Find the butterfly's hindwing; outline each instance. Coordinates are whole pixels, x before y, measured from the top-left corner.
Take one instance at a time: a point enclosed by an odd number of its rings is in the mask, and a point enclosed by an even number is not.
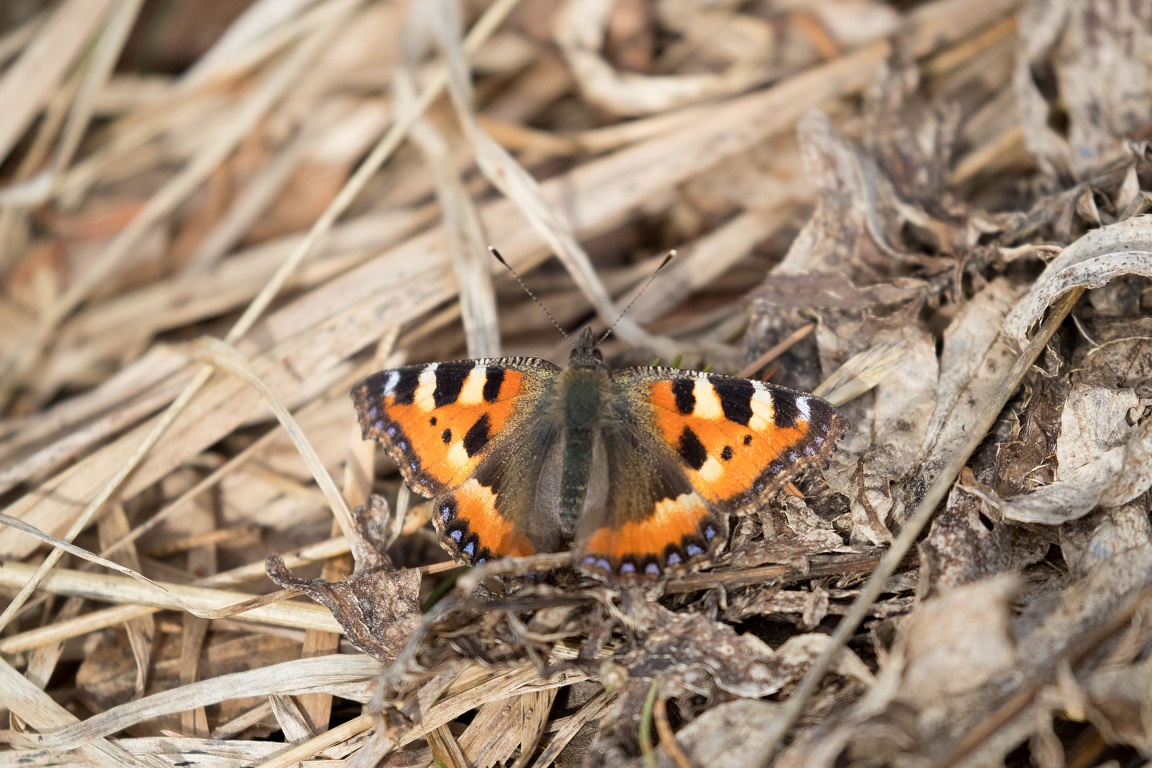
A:
[[[458,562],[476,565],[496,557],[519,556],[559,550],[563,545],[556,511],[538,498],[540,486],[548,484],[542,479],[558,433],[547,420],[536,419],[523,424],[517,440],[505,440],[485,456],[471,476],[457,488],[437,495],[432,502],[434,524],[442,542]]]
[[[663,450],[651,451],[640,433],[644,428],[626,408],[621,408],[619,421],[602,429],[607,474],[596,480],[607,484],[602,504],[587,510],[579,522],[575,545],[575,562],[583,569],[598,576],[635,577],[659,576],[697,565],[716,553],[727,538],[727,518],[695,491],[685,474]]]

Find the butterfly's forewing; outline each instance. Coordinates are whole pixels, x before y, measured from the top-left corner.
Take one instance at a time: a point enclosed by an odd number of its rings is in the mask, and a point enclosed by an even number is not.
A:
[[[661,443],[674,453],[692,486],[708,501],[731,513],[774,493],[806,467],[825,463],[848,424],[830,403],[816,396],[757,381],[699,372],[663,368],[637,369],[618,371],[613,377],[639,393],[649,409]]]
[[[361,380],[351,392],[365,439],[377,439],[397,463],[407,483],[417,492],[430,497],[462,485],[472,474],[488,452],[515,433],[514,424],[530,411],[545,389],[547,377],[560,369],[546,361],[533,358],[499,358],[426,364],[380,371]]]
[[[438,495],[432,500],[433,520],[442,542],[459,562],[475,565],[497,557],[530,555],[534,553],[559,551],[563,545],[560,526],[554,508],[540,498],[541,479],[558,432],[545,423],[537,421],[524,426],[520,439],[502,442],[483,458],[473,475],[457,488]]]

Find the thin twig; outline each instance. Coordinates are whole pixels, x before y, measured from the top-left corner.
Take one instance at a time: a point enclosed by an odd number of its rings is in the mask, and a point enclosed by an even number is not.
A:
[[[668,719],[666,699],[658,696],[655,702],[654,713],[655,723],[660,742],[666,754],[678,768],[693,768],[692,764],[681,748]]]

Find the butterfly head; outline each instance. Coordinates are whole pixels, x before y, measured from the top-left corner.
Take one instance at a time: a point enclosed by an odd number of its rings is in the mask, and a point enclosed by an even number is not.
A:
[[[598,342],[590,327],[585,327],[570,354],[569,367],[574,368],[604,368],[603,358],[598,346]]]

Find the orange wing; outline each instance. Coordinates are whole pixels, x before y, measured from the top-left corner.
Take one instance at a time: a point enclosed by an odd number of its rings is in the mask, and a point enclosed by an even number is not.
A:
[[[693,489],[685,473],[662,447],[652,446],[644,434],[650,431],[622,401],[618,420],[604,425],[601,432],[606,459],[606,476],[597,481],[607,483],[602,506],[586,509],[579,520],[574,547],[576,565],[599,578],[630,578],[656,577],[700,566],[722,547],[727,537],[727,516]]]
[[[637,408],[645,408],[663,444],[674,453],[690,484],[704,499],[727,512],[734,512],[774,493],[807,466],[825,463],[848,424],[832,405],[816,396],[757,381],[706,373],[664,368],[626,369],[613,376],[631,394]]]
[[[602,427],[608,478],[603,508],[585,510],[575,538],[576,564],[597,576],[622,578],[655,576],[699,566],[718,551],[727,537],[727,516],[778,490],[804,467],[825,461],[848,425],[830,404],[817,397],[750,380],[665,368],[637,368],[614,372],[616,419]]]
[[[474,473],[482,458],[511,433],[507,430],[518,418],[530,413],[546,386],[545,381],[560,370],[551,363],[534,358],[500,358],[426,364],[381,371],[365,378],[351,390],[364,438],[378,440],[395,460],[408,485],[428,498],[460,486]]]
[[[549,389],[549,381],[561,370],[548,361],[531,358],[503,358],[427,364],[382,371],[365,378],[351,390],[365,439],[378,440],[397,464],[407,483],[418,493],[433,498],[433,519],[444,547],[460,562],[477,563],[495,556],[524,555],[537,551],[551,551],[558,545],[559,523],[532,514],[539,471],[553,433],[540,428],[537,412],[542,395]]]

